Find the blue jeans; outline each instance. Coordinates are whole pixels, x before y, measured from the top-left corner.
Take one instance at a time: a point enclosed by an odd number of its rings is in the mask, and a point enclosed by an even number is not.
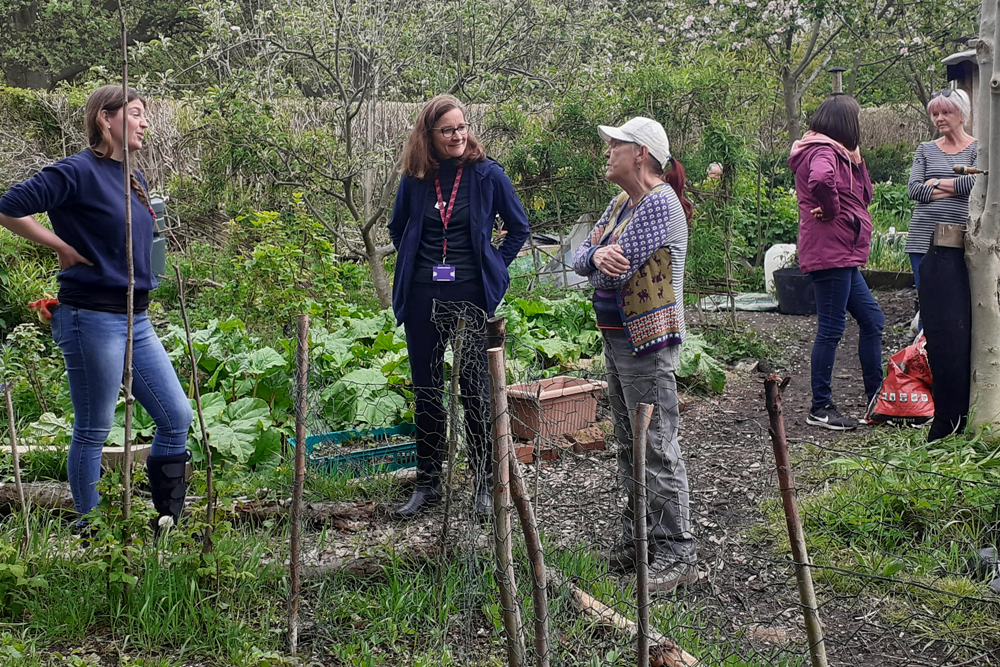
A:
[[[63,351],[74,412],[74,429],[68,456],[68,476],[76,510],[81,518],[95,508],[99,499],[96,483],[100,476],[102,451],[112,426],[123,379],[127,326],[127,315],[100,312],[61,305],[54,309],[52,321],[53,338]],[[154,456],[178,455],[184,452],[192,419],[192,409],[169,358],[146,315],[143,311],[134,315],[133,393],[139,403],[150,414],[156,426],[150,454]]]
[[[914,285],[918,290],[920,285],[919,274],[919,266],[924,255],[924,253],[912,253],[908,253],[914,278]]]
[[[846,313],[850,312],[858,323],[860,330],[858,352],[862,367],[865,390],[869,402],[877,392],[882,382],[881,339],[884,323],[884,316],[857,267],[823,269],[812,273],[817,309],[817,333],[811,356],[812,408],[817,410],[831,404],[831,382],[837,347],[843,334],[846,323]]]

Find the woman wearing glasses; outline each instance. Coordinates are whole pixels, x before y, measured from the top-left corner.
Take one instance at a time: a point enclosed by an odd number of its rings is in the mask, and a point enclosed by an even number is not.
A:
[[[530,233],[526,213],[501,165],[486,156],[483,148],[470,129],[462,102],[450,95],[440,95],[430,100],[421,110],[404,147],[400,183],[388,229],[398,254],[393,285],[393,310],[398,322],[404,326],[414,389],[417,450],[417,484],[411,498],[396,513],[401,517],[410,517],[440,501],[442,464],[445,448],[446,415],[443,404],[444,352],[452,332],[463,326],[470,335],[465,336],[459,368],[468,446],[467,457],[475,482],[475,513],[485,515],[491,506],[490,461],[488,441],[489,401],[485,339],[470,337],[485,330],[485,319],[493,314],[509,285],[508,268]],[[494,222],[498,214],[505,224],[506,237],[499,247],[492,247]]]
[[[964,259],[964,234],[968,211],[968,198],[974,184],[974,175],[957,176],[952,167],[959,165],[972,166],[977,162],[977,140],[966,132],[964,125],[970,118],[970,101],[964,90],[941,90],[932,97],[927,109],[941,136],[938,140],[921,143],[915,153],[908,183],[908,195],[916,202],[910,224],[905,250],[910,256],[920,304],[920,316],[926,338],[928,357],[933,375],[933,396],[935,403],[935,416],[928,439],[935,440],[963,427],[969,404],[971,340],[970,335],[971,302],[968,275]]]

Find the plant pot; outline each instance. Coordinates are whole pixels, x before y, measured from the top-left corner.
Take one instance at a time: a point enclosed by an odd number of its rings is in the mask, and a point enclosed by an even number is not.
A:
[[[811,315],[816,313],[815,295],[811,276],[802,273],[798,266],[775,270],[773,275],[779,313],[793,315]]]
[[[525,440],[554,438],[566,433],[578,430],[595,421],[598,394],[607,386],[605,382],[562,376],[512,385],[507,388],[508,405],[513,435]]]
[[[912,272],[908,271],[891,271],[868,269],[862,268],[861,273],[870,289],[902,289],[914,286],[914,277]]]

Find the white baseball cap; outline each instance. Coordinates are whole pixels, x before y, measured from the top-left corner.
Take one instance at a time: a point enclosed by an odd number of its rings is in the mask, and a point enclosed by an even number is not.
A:
[[[612,139],[624,142],[634,143],[642,146],[646,146],[650,153],[659,163],[662,169],[666,169],[667,161],[671,158],[668,138],[662,125],[653,119],[642,117],[634,117],[619,127],[599,125],[598,131],[602,139],[609,144]]]

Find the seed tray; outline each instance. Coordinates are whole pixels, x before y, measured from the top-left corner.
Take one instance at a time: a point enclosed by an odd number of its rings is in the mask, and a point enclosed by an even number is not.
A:
[[[416,466],[416,445],[415,441],[361,449],[334,455],[314,453],[320,445],[341,443],[363,439],[374,442],[390,440],[397,436],[415,435],[415,425],[407,423],[395,426],[368,430],[355,429],[323,433],[308,436],[305,441],[308,466],[323,473],[345,475],[352,477],[388,472]],[[294,439],[290,439],[291,447],[295,445]]]

